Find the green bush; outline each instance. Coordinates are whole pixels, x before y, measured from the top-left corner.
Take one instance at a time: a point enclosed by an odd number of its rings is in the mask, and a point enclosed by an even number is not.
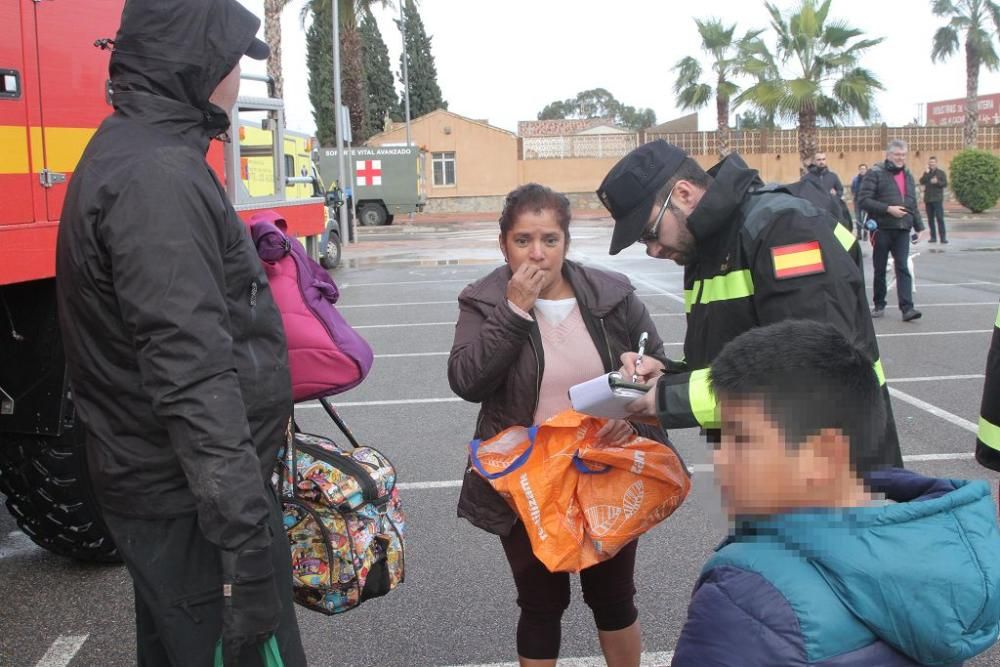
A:
[[[971,149],[966,149],[957,154],[950,164],[950,179],[951,188],[959,202],[974,213],[978,213],[995,206],[1000,196],[1000,158],[986,151]]]

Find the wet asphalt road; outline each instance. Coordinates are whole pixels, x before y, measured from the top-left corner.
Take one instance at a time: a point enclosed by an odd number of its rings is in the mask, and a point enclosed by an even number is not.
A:
[[[446,380],[446,362],[457,312],[457,292],[499,263],[494,225],[475,224],[363,230],[361,244],[344,248],[347,264],[333,274],[342,288],[341,313],[367,337],[378,356],[368,381],[338,398],[342,414],[360,439],[388,453],[398,469],[408,521],[407,582],[399,590],[340,617],[325,617],[303,609],[297,611],[311,665],[349,666],[481,665],[514,661],[515,591],[496,539],[455,518],[458,485],[477,408],[453,398]],[[894,309],[876,324],[885,371],[895,393],[894,408],[905,454],[910,468],[937,476],[990,479],[995,490],[997,477],[971,461],[974,437],[967,427],[977,420],[987,346],[1000,295],[1000,225],[969,226],[967,235],[955,224],[950,246],[916,246],[916,302],[925,314],[919,322],[903,323]],[[53,556],[29,543],[5,513],[0,514],[0,666],[34,666],[48,653],[51,665],[115,667],[134,664],[131,586],[122,566],[88,566]],[[702,563],[726,530],[709,473],[696,473],[690,500],[670,519],[641,540],[636,581],[648,665],[665,664],[682,625],[690,591]],[[671,352],[680,355],[684,329],[681,270],[671,263],[647,259],[635,248],[612,258],[605,253],[610,232],[605,221],[575,222],[571,257],[630,274]],[[563,656],[597,656],[599,649],[591,618],[576,589],[573,602],[564,619]],[[689,464],[707,463],[707,452],[694,431],[671,434]],[[331,434],[333,427],[317,404],[298,407],[296,416],[304,430]],[[1000,665],[1000,651],[996,648],[967,665]]]

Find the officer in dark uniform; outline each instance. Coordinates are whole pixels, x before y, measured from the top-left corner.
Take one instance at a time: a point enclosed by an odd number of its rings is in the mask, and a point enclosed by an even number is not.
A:
[[[976,458],[979,464],[1000,472],[1000,311],[998,311],[988,358],[976,443]]]
[[[684,293],[687,322],[683,362],[673,362],[666,368],[654,360],[644,359],[637,373],[645,379],[659,378],[654,390],[632,406],[637,417],[657,417],[664,429],[700,426],[713,438],[719,426],[718,408],[709,386],[708,367],[727,342],[751,328],[790,319],[807,319],[830,323],[872,359],[888,405],[889,399],[867,303],[863,275],[849,253],[857,242],[852,232],[804,199],[763,185],[756,170],[750,169],[738,155],[729,156],[706,172],[682,150],[663,141],[655,141],[633,150],[612,169],[596,192],[615,220],[610,252],[614,255],[635,242],[645,244],[648,256],[672,260],[685,267]],[[868,457],[873,465],[903,465],[891,407],[882,439],[869,445]],[[634,370],[635,354],[625,354],[622,359],[626,375]]]

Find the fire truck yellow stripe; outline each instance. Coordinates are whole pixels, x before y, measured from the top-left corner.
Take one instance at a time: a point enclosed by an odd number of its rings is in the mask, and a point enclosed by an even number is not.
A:
[[[29,169],[27,134],[23,126],[0,126],[0,144],[3,148],[0,152],[0,174],[25,174]]]
[[[24,126],[0,126],[0,144],[3,148],[0,152],[0,174],[24,174],[30,171],[39,172],[43,165],[56,172],[73,172],[85,148],[95,132],[96,128],[73,128],[61,127],[47,128],[44,133],[44,145],[42,127],[33,126],[26,132]],[[49,157],[47,161],[43,159],[43,148]]]
[[[96,128],[59,128],[46,128],[45,133],[46,142],[45,147],[47,155],[47,167],[51,170],[59,172],[69,172],[74,171],[88,143],[96,131]]]
[[[48,159],[44,163],[41,159],[43,145],[41,128],[32,126],[31,131],[32,164],[39,166],[45,164],[49,170],[57,172],[73,172],[87,144],[95,132],[96,128],[78,128],[56,127],[45,128],[45,138],[44,149]]]

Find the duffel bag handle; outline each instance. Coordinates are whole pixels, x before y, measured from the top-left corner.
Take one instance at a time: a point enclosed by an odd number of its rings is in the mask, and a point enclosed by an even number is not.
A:
[[[497,479],[507,475],[513,472],[525,464],[533,450],[538,430],[538,426],[531,426],[528,430],[529,447],[521,454],[505,469],[496,473],[489,473],[484,469],[479,461],[478,454],[479,450],[482,445],[482,439],[475,439],[470,442],[470,458],[473,465],[482,477],[489,480]]]

